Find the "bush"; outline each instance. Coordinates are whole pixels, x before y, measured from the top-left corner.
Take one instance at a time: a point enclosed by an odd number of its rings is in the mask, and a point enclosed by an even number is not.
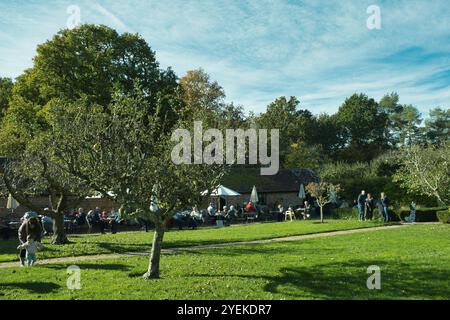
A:
[[[437,217],[439,221],[439,222],[444,223],[450,223],[450,210],[445,210],[447,211],[438,211],[437,213]]]
[[[358,212],[356,208],[334,208],[333,211],[332,218],[334,219],[353,220],[357,220],[358,218]]]
[[[333,213],[332,218],[334,219],[351,220],[358,220],[358,209],[356,208],[335,208],[334,210],[333,208]],[[383,221],[384,219],[383,215],[381,214],[380,213],[378,208],[375,208],[373,214],[373,219],[371,220],[378,221]],[[391,209],[390,214],[390,220],[393,221],[398,221],[398,219],[394,212]]]

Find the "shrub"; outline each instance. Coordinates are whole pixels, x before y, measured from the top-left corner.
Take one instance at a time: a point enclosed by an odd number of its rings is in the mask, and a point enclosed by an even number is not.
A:
[[[358,218],[358,212],[356,208],[335,208],[334,210],[333,208],[333,213],[332,218],[334,219],[353,220],[357,220]]]
[[[450,223],[450,208],[449,210],[443,211],[439,211],[437,212],[437,216],[438,220],[442,223]]]

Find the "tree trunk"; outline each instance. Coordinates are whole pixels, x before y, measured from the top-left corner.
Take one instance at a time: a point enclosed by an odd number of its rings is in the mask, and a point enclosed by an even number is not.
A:
[[[65,244],[69,242],[66,235],[64,228],[64,218],[63,214],[59,213],[57,213],[53,215],[53,229],[52,244],[61,245],[61,244]]]
[[[155,224],[155,230],[152,247],[151,254],[149,262],[149,267],[147,273],[144,274],[144,279],[155,279],[159,278],[160,274],[159,269],[160,260],[162,245],[165,230],[164,227],[164,223],[159,222]]]
[[[321,223],[325,222],[324,221],[323,216],[323,206],[320,206],[320,215]]]

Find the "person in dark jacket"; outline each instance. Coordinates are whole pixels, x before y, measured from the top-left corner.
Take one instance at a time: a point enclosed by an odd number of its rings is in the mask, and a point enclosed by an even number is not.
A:
[[[359,221],[362,221],[364,218],[364,213],[366,201],[366,195],[364,190],[363,189],[357,199],[358,217]]]
[[[389,222],[389,213],[388,209],[390,204],[390,201],[386,194],[383,191],[381,194],[380,205],[382,215],[383,214],[385,223],[386,222]]]
[[[368,220],[372,220],[373,216],[373,212],[375,208],[376,205],[375,200],[369,192],[367,195],[367,196],[365,204],[365,219]]]
[[[24,219],[22,224],[19,228],[18,233],[19,240],[21,245],[27,242],[27,237],[33,238],[35,241],[40,242],[42,237],[42,227],[36,215],[34,215]],[[22,248],[19,252],[20,262],[21,266],[25,266],[26,250]],[[27,217],[27,215],[24,216]]]

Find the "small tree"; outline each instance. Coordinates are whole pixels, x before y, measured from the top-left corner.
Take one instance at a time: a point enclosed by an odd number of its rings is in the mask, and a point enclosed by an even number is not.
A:
[[[325,205],[334,201],[336,196],[341,190],[340,186],[336,185],[326,182],[321,182],[317,183],[313,182],[314,183],[309,183],[306,187],[307,192],[313,197],[315,198],[318,205],[320,209],[321,223],[325,222],[324,221],[323,216],[323,208]]]

